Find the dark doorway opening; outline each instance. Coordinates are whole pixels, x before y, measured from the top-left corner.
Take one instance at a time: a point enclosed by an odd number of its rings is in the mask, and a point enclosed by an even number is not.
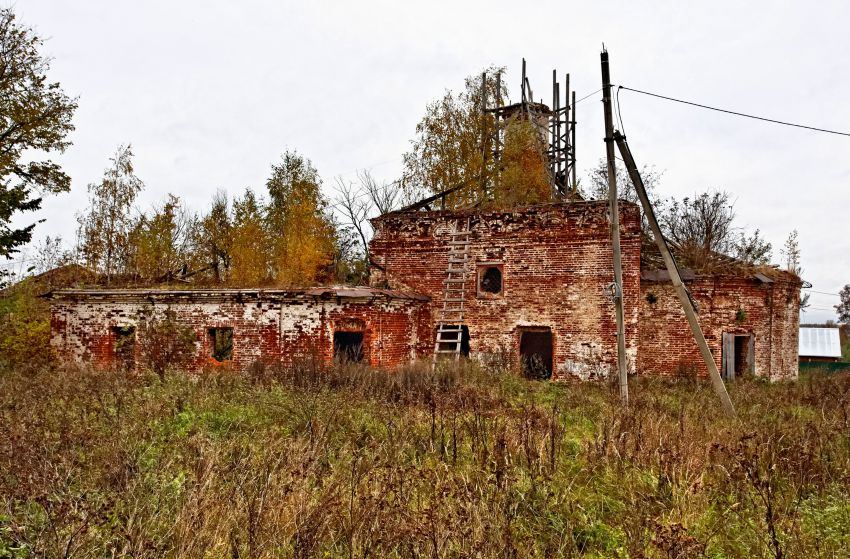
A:
[[[738,376],[753,373],[755,368],[754,357],[754,336],[751,334],[735,334],[723,333],[722,360],[722,377],[726,380],[733,380]]]
[[[114,338],[114,350],[115,362],[118,367],[123,370],[129,370],[133,368],[135,361],[136,329],[132,326],[119,326],[112,329]]]
[[[460,355],[463,357],[469,357],[470,353],[470,336],[468,326],[461,325],[459,331],[455,325],[446,325],[438,328],[436,333],[440,345],[439,349],[443,351],[447,350],[454,351],[457,347],[458,334],[460,336]]]
[[[362,362],[364,357],[363,346],[364,337],[363,332],[350,332],[338,331],[334,333],[334,359],[346,362]]]
[[[553,338],[551,330],[547,329],[520,330],[520,360],[524,375],[529,378],[536,379],[547,379],[552,377],[553,357]]]
[[[210,347],[210,356],[215,360],[219,362],[227,361],[232,359],[233,347],[233,328],[227,327],[209,328],[208,335]]]

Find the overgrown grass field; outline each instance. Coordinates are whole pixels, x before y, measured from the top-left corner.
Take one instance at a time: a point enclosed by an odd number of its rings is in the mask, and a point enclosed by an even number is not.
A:
[[[850,557],[850,377],[804,377],[797,383],[774,384],[742,379],[729,386],[741,418],[725,420],[708,385],[694,381],[632,379],[630,408],[624,410],[613,387],[603,383],[557,384],[524,380],[514,373],[453,364],[432,374],[427,365],[386,373],[348,365],[325,369],[307,363],[285,370],[256,367],[248,374],[221,372],[192,376],[170,371],[166,376],[52,368],[0,371],[0,557],[579,557]]]

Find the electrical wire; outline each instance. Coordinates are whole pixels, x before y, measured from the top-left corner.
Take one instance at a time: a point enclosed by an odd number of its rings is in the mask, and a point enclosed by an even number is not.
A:
[[[618,90],[623,89],[641,94],[688,105],[733,115],[788,126],[837,135],[850,137],[850,132],[837,131],[805,125],[758,116],[715,107],[671,97],[619,85]]]
[[[622,119],[620,108],[619,95],[621,87],[618,87],[615,96],[615,103],[617,111],[617,116],[620,127],[620,131],[625,138],[626,135],[625,128]]]
[[[840,296],[840,294],[838,293],[825,292],[813,290],[809,288],[804,288],[807,292],[812,293],[834,296]]]
[[[592,96],[602,91],[602,87],[600,89],[588,94],[577,100],[574,104],[575,105],[576,105],[587,99]]]

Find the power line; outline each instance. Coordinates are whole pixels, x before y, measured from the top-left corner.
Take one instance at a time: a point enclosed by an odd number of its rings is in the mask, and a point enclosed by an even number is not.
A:
[[[615,96],[615,101],[617,116],[620,126],[620,130],[623,136],[627,136],[622,118],[619,99],[620,87],[618,87]]]
[[[587,99],[593,95],[602,91],[601,87],[600,89],[597,90],[591,93],[584,96],[575,102],[574,105],[576,105]]]
[[[850,132],[837,131],[778,120],[739,112],[715,107],[671,97],[627,87],[622,85],[617,88],[622,89],[666,100],[720,112],[757,120],[825,133],[850,137]]]
[[[810,289],[804,288],[807,292],[825,295],[838,296],[841,294],[837,293],[825,292],[812,290]]]

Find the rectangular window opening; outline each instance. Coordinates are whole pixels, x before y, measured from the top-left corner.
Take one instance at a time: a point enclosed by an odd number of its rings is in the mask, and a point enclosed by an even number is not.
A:
[[[500,263],[479,263],[477,266],[477,291],[478,297],[485,298],[501,297],[503,295],[504,287],[503,271],[505,267]]]
[[[222,362],[227,361],[232,359],[233,349],[233,328],[229,327],[208,328],[208,336],[210,351],[210,355],[215,361]]]
[[[364,336],[363,332],[336,331],[334,334],[334,356],[335,360],[346,362],[362,362],[364,357],[363,346]]]
[[[527,378],[538,379],[548,379],[552,377],[553,359],[553,336],[551,330],[547,329],[532,329],[520,331],[520,360],[523,373]]]

